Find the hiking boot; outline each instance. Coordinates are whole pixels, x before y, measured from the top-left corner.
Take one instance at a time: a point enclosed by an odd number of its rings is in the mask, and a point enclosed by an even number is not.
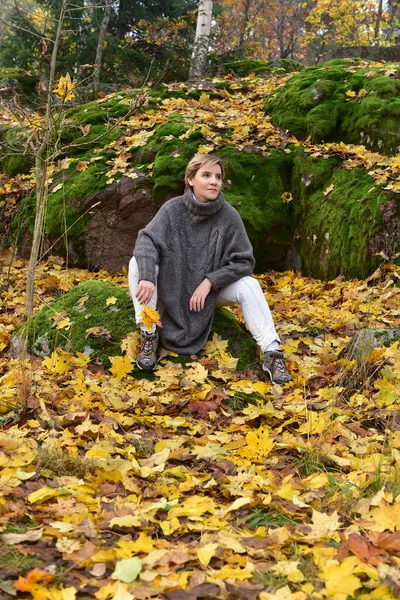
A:
[[[154,370],[156,366],[157,359],[156,355],[158,343],[158,335],[157,331],[150,333],[140,330],[139,351],[136,360],[136,364],[139,369],[143,371],[149,372]]]
[[[284,359],[284,355],[283,351],[276,350],[272,351],[268,351],[264,352],[264,361],[262,367],[264,372],[268,373],[270,379],[273,384],[278,384],[282,385],[287,383],[291,381],[292,379],[286,367]]]

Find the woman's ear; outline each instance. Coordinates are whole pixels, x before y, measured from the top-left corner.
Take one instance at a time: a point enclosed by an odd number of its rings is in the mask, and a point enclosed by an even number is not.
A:
[[[188,182],[189,186],[191,186],[192,188],[193,184],[193,179],[189,178],[188,177]]]

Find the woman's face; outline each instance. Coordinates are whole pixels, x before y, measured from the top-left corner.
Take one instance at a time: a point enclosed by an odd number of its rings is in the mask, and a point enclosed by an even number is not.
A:
[[[189,183],[192,187],[197,200],[203,203],[215,200],[217,198],[222,186],[222,174],[220,165],[216,164],[217,165],[204,165],[198,170],[194,177],[188,179]]]

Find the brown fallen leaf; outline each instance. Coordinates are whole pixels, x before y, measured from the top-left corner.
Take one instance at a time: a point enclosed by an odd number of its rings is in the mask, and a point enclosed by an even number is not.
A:
[[[369,541],[375,546],[382,549],[392,553],[400,553],[400,530],[393,533],[389,533],[385,532],[381,533],[374,531],[369,534]]]
[[[347,543],[350,551],[355,555],[361,560],[375,566],[380,563],[385,562],[385,555],[378,549],[364,540],[361,536],[353,532],[348,538]]]
[[[215,599],[220,592],[220,589],[218,585],[209,583],[198,585],[189,590],[178,590],[168,593],[164,596],[169,600],[198,600],[201,598],[210,598]]]
[[[100,327],[94,327],[86,329],[85,338],[86,339],[91,337],[93,338],[97,338],[104,337],[109,341],[111,341],[111,334],[107,329],[102,326],[98,326]]]
[[[215,412],[219,407],[222,401],[216,402],[218,401],[213,401],[209,402],[205,401],[195,401],[188,403],[188,407],[191,412],[197,414],[201,418],[206,419],[210,412]]]
[[[257,600],[261,592],[265,590],[265,586],[262,584],[252,584],[245,581],[239,586],[228,583],[226,583],[226,588],[230,594],[229,598],[232,600]]]

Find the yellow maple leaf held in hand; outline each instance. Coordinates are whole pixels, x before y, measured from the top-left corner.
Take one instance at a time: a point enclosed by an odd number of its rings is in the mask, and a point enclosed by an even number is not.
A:
[[[150,306],[148,305],[142,305],[141,317],[146,328],[150,332],[152,332],[152,325],[154,324],[162,328],[162,326],[159,313]]]
[[[67,75],[61,77],[56,88],[54,88],[53,93],[62,99],[64,103],[71,100],[75,97],[74,91],[76,86],[76,82],[72,82],[69,73],[65,74]]]

